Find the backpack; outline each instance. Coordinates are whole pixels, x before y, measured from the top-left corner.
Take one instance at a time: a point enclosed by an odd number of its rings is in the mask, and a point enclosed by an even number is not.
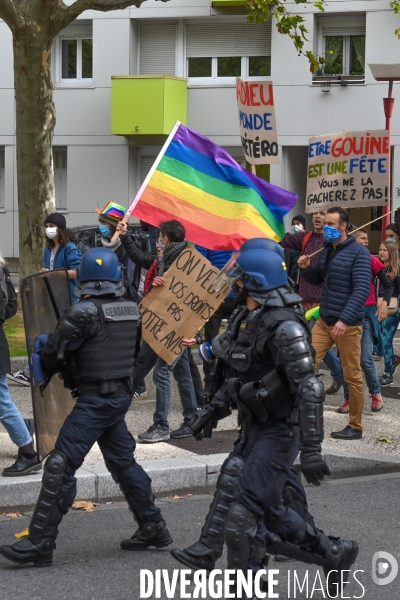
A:
[[[11,280],[11,277],[7,267],[3,266],[0,271],[1,287],[6,298],[7,302],[5,308],[5,319],[8,320],[16,314],[18,306],[17,297],[17,293]]]

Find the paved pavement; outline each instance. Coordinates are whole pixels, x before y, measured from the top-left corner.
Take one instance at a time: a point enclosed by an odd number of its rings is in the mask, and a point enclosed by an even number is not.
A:
[[[136,553],[124,552],[119,549],[119,540],[131,536],[135,528],[130,514],[124,503],[99,504],[96,512],[89,514],[73,511],[66,516],[61,526],[52,569],[39,569],[13,565],[0,556],[1,599],[10,600],[55,600],[138,600],[140,596],[140,569],[166,569],[171,577],[172,570],[179,567],[166,549]],[[400,573],[395,581],[385,586],[374,585],[371,575],[373,554],[379,551],[387,551],[400,562],[400,522],[397,499],[400,491],[400,473],[372,477],[341,480],[325,484],[318,488],[310,487],[307,491],[310,509],[320,527],[327,533],[358,541],[360,549],[359,556],[349,577],[350,582],[342,598],[363,598],[367,600],[400,600]],[[185,547],[197,538],[207,512],[211,496],[200,495],[175,500],[169,498],[158,501],[174,540],[172,547]],[[278,585],[275,589],[280,598],[326,598],[322,591],[312,590],[314,582],[320,587],[316,567],[308,566],[308,593],[293,590],[294,570],[301,582],[305,577],[306,567],[297,562],[277,563],[271,560],[270,569],[280,569],[277,575]],[[29,514],[19,518],[10,518],[0,515],[0,543],[13,542],[13,534],[26,528],[29,522]],[[226,568],[226,555],[217,563],[217,568]],[[292,584],[288,594],[288,575],[289,571]],[[178,589],[173,598],[183,598]],[[353,576],[357,568],[356,576],[363,588],[356,582]],[[388,566],[382,578],[392,571]],[[164,591],[159,597],[165,600],[167,596]]]

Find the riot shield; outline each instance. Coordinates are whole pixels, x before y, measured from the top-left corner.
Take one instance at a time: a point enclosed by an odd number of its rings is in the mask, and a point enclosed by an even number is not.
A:
[[[66,270],[60,269],[36,274],[23,278],[20,283],[20,290],[28,354],[31,376],[31,390],[36,433],[37,451],[41,460],[53,449],[60,429],[65,419],[72,409],[75,402],[68,389],[64,388],[63,383],[57,374],[53,376],[46,388],[42,391],[39,385],[34,384],[32,374],[32,356],[35,352],[35,342],[38,335],[51,333],[54,329],[58,319],[70,304],[70,295],[68,275]]]

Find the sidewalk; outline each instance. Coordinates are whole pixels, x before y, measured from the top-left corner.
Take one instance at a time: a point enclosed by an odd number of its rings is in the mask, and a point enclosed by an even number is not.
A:
[[[342,402],[342,394],[325,397],[325,437],[323,449],[335,478],[400,471],[400,368],[394,377],[394,385],[383,388],[384,408],[380,413],[372,413],[370,409],[370,399],[367,392],[363,416],[364,431],[362,440],[350,442],[335,441],[329,437],[330,431],[342,429],[348,422],[348,415],[340,415],[335,411]],[[221,421],[211,440],[196,441],[192,437],[165,443],[149,444],[138,443],[135,456],[152,477],[154,490],[159,495],[211,492],[217,479],[220,468],[236,437],[236,413]],[[96,500],[121,497],[121,492],[112,480],[103,463],[101,454],[96,444],[87,457],[83,466],[78,472],[78,499],[91,499]],[[15,478],[0,478],[0,509],[14,507],[30,506],[35,502],[39,489],[41,477],[40,473],[31,476]],[[147,379],[148,398],[134,400],[126,418],[128,427],[135,438],[151,425],[155,399],[155,391],[150,375]],[[11,396],[25,418],[32,417],[30,388],[10,384]],[[4,429],[0,424],[0,470],[15,461],[16,449]],[[180,401],[175,382],[173,382],[173,395],[170,413],[170,429],[178,427],[182,421]],[[324,372],[323,384],[328,388],[331,382],[329,372]],[[383,368],[383,361],[376,363],[380,374]],[[381,437],[388,439],[392,443],[376,441]],[[395,342],[400,354],[400,338]]]

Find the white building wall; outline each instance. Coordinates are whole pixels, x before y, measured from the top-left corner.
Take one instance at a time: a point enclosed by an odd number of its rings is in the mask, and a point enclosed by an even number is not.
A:
[[[128,138],[110,135],[111,76],[138,73],[138,20],[174,18],[178,23],[176,75],[185,77],[184,22],[188,19],[210,19],[214,21],[245,20],[245,16],[229,16],[231,12],[211,8],[211,0],[171,0],[166,3],[149,0],[139,9],[134,8],[106,13],[88,11],[81,16],[83,21],[92,22],[94,55],[93,60],[93,82],[91,87],[61,87],[56,84],[54,93],[57,115],[54,145],[68,147],[68,207],[66,216],[69,226],[96,223],[94,208],[112,200],[128,206],[138,188],[139,182],[138,168],[140,155],[147,156],[157,152],[157,148],[134,147]],[[279,144],[282,148],[282,164],[271,166],[271,181],[299,193],[300,201],[294,212],[303,212],[305,177],[305,149],[310,136],[347,129],[384,128],[382,97],[386,95],[387,85],[376,83],[366,65],[365,85],[331,87],[330,93],[321,93],[320,87],[313,86],[307,58],[297,56],[291,40],[277,32],[273,22],[272,33],[271,78],[274,83]],[[12,39],[8,27],[0,20],[0,144],[6,148],[5,211],[0,211],[1,249],[6,256],[18,256],[16,173],[15,166],[15,120],[13,78]],[[241,156],[234,85],[192,86],[189,81],[188,125],[229,149],[236,158]],[[400,22],[389,8],[387,0],[330,0],[324,15],[366,14],[366,63],[398,62],[400,44],[393,32]],[[394,110],[392,129],[394,150],[393,188],[400,187],[400,86],[394,85],[394,97],[399,96]],[[318,52],[318,15],[310,8],[288,3],[297,12],[303,11],[309,33],[306,48]],[[393,200],[394,206],[400,206],[400,197]]]

